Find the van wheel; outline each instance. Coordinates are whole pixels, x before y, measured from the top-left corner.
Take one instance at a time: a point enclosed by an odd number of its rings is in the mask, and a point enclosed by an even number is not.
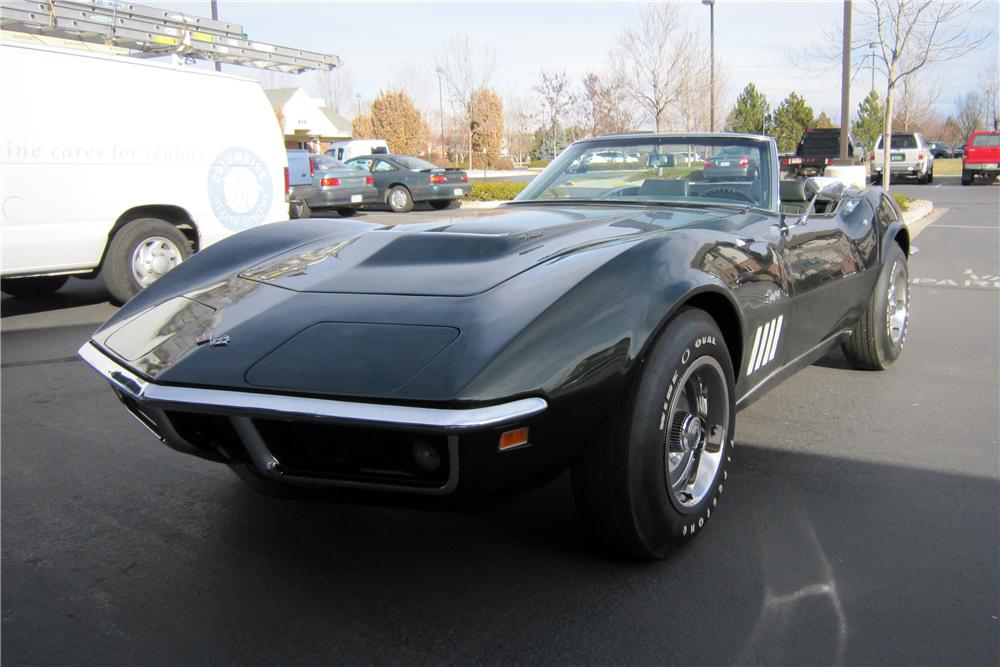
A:
[[[387,198],[387,203],[393,212],[400,213],[409,212],[413,207],[413,201],[409,191],[405,186],[395,186],[389,192]]]
[[[12,296],[23,298],[39,297],[51,294],[58,290],[67,282],[69,276],[43,276],[23,278],[7,278],[0,280],[0,290]]]
[[[572,470],[573,488],[578,506],[600,536],[612,549],[644,558],[663,558],[673,546],[699,533],[716,510],[730,461],[735,415],[735,397],[733,371],[727,347],[716,322],[702,310],[688,309],[681,311],[659,337],[643,360],[633,384],[620,399],[616,413],[581,453]]]
[[[143,218],[129,222],[114,235],[108,248],[101,271],[105,284],[115,300],[123,303],[191,255],[191,249],[185,236],[173,225],[165,221],[153,218]]]
[[[303,200],[292,200],[289,204],[289,214],[291,219],[300,219],[309,218],[311,215],[311,210],[307,203]]]

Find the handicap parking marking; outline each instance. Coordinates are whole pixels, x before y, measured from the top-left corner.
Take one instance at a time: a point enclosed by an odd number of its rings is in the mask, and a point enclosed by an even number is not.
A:
[[[966,269],[960,278],[949,278],[915,277],[910,279],[910,284],[916,286],[926,286],[965,289],[973,289],[1000,290],[1000,275],[992,274],[979,274],[970,269]]]

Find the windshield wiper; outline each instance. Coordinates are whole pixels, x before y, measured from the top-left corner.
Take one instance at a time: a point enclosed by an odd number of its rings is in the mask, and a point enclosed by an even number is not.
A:
[[[602,206],[612,204],[631,206],[635,207],[658,206],[671,206],[696,209],[723,208],[727,210],[736,209],[743,213],[756,206],[735,202],[706,202],[687,200],[659,200],[614,199],[610,198],[602,199],[588,199],[566,198],[564,199],[523,200],[509,201],[505,205],[519,204],[572,205],[585,204]]]

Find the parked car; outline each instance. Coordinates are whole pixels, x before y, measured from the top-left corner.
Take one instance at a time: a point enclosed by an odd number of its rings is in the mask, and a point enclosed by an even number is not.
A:
[[[307,210],[312,209],[334,209],[343,217],[353,216],[363,205],[381,202],[371,174],[362,174],[328,155],[318,154],[309,155],[312,191],[304,200]]]
[[[759,169],[755,157],[747,152],[740,146],[725,146],[703,161],[704,179],[711,181],[729,181],[733,180],[742,181],[754,180],[757,176]]]
[[[934,158],[928,143],[920,133],[901,132],[892,135],[890,150],[890,176],[895,177],[908,177],[915,178],[920,183],[931,183],[933,179],[933,162]],[[881,182],[883,167],[883,136],[879,136],[874,151],[870,156],[871,168],[871,179],[873,183]]]
[[[229,465],[258,489],[289,493],[300,487],[393,493],[395,497],[481,496],[539,485],[571,467],[575,497],[597,532],[611,547],[644,557],[663,557],[675,543],[695,537],[715,514],[739,459],[731,460],[736,412],[838,345],[860,369],[886,369],[899,358],[908,331],[908,232],[895,203],[879,189],[848,189],[823,177],[779,183],[776,143],[769,137],[723,134],[662,135],[619,135],[610,141],[644,155],[681,152],[694,145],[705,155],[745,156],[760,168],[752,181],[716,183],[688,177],[662,178],[653,170],[626,184],[597,171],[582,175],[567,169],[583,156],[606,148],[607,138],[582,140],[571,145],[509,204],[471,216],[417,225],[379,225],[350,220],[288,222],[233,237],[212,254],[196,256],[146,290],[108,320],[79,351],[84,360],[106,378],[127,409],[174,449]]]
[[[13,296],[32,296],[57,291],[71,275],[86,279],[101,276],[113,299],[122,303],[193,254],[243,229],[288,218],[283,185],[286,155],[270,104],[258,82],[227,74],[113,55],[4,41],[0,45],[0,67],[8,93],[0,97],[0,118],[4,148],[0,153],[0,182],[3,190],[0,289]],[[95,81],[114,82],[95,92]],[[192,114],[192,100],[197,100],[202,111]]]
[[[964,151],[965,157],[963,158],[961,179],[962,185],[971,185],[975,177],[979,177],[991,183],[1000,175],[1000,132],[994,131],[975,131],[970,136]]]
[[[957,157],[956,149],[942,142],[936,142],[932,141],[927,145],[935,159],[947,159]]]
[[[349,140],[331,142],[325,153],[335,159],[342,161],[346,161],[354,157],[373,154],[387,154],[390,152],[387,142],[383,139],[355,139]]]
[[[289,217],[293,219],[309,217],[310,212],[305,200],[315,194],[312,175],[312,168],[309,151],[302,149],[287,149],[288,165],[285,170],[286,182],[286,198],[289,204]]]
[[[373,177],[378,201],[386,203],[393,212],[407,212],[411,210],[415,202],[428,202],[434,209],[445,209],[470,193],[469,179],[465,171],[458,169],[445,169],[417,157],[401,155],[368,155],[347,160],[346,164],[349,168],[369,173]]]

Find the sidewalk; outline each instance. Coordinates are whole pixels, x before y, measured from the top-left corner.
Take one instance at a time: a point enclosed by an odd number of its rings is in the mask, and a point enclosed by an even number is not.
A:
[[[494,178],[498,178],[518,176],[532,176],[537,175],[538,170],[519,169],[511,170],[489,170],[475,169],[473,170],[466,170],[470,180],[480,180]]]

